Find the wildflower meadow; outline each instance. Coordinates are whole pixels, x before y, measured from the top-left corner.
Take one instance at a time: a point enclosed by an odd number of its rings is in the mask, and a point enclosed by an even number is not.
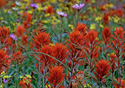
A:
[[[0,0],[0,88],[125,88],[125,0]]]

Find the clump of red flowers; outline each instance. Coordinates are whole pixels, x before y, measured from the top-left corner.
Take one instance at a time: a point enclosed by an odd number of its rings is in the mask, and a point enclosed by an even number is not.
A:
[[[27,78],[28,77],[24,77],[20,82],[19,80],[19,86],[21,86],[21,88],[33,88],[30,83],[32,82],[32,80]]]
[[[115,82],[114,84],[115,88],[125,88],[125,80],[123,79],[118,79],[116,80],[118,83]],[[120,83],[120,81],[121,81],[121,82]],[[119,83],[121,84],[118,84]]]
[[[50,6],[46,9],[46,13],[53,14],[54,14],[54,10],[52,6]]]
[[[109,71],[111,68],[109,62],[109,61],[103,59],[99,61],[95,64],[95,71],[93,71],[93,72],[95,76],[95,78],[93,78],[96,82],[99,81],[100,82],[104,82],[106,77],[110,75]]]
[[[54,66],[56,67],[51,67],[53,68],[49,69],[50,73],[50,75],[51,76],[47,77],[49,82],[53,88],[58,88],[59,87],[59,83],[63,81],[65,74],[63,74],[63,68],[60,66]]]
[[[0,72],[2,72],[5,68],[7,70],[8,69],[11,62],[10,58],[4,50],[0,50]]]
[[[33,42],[31,43],[31,47],[35,47],[36,49],[40,49],[41,48],[45,45],[47,45],[51,42],[50,41],[49,39],[50,35],[44,32],[40,32],[40,31],[36,33],[36,36],[35,34],[33,40],[32,38]]]

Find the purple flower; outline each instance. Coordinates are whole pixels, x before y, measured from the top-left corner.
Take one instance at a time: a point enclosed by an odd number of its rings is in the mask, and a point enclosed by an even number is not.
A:
[[[77,4],[76,3],[73,7],[72,5],[72,8],[79,10],[86,5],[84,3],[79,5]]]
[[[35,3],[29,5],[35,9],[39,8],[37,7],[39,6]]]
[[[61,17],[66,17],[68,15],[66,13],[58,11],[58,13],[57,11],[58,15],[63,16]]]
[[[44,11],[46,11],[45,7],[43,10]]]
[[[25,7],[26,10],[28,10],[28,7]]]
[[[17,40],[16,36],[14,35],[16,34],[10,34],[10,36],[13,40]]]
[[[3,82],[6,83],[9,81],[4,79],[3,78]]]
[[[20,22],[20,19],[17,19],[17,22]]]
[[[20,16],[22,14],[18,12],[17,14]]]

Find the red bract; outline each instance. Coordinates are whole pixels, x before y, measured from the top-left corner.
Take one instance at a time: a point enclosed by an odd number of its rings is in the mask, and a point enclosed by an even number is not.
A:
[[[33,21],[32,20],[32,15],[28,13],[24,12],[22,16],[27,22]]]
[[[78,58],[83,58],[84,57],[84,52],[82,51],[82,46],[84,45],[85,41],[84,41],[84,36],[83,33],[81,33],[79,31],[75,31],[69,34],[70,37],[70,39],[68,40],[69,42],[68,46],[69,46],[68,54],[70,59],[75,59],[73,61],[75,66],[75,62],[80,62],[78,61]],[[74,57],[75,57],[75,58]],[[77,58],[77,59],[76,59]],[[77,64],[77,63],[76,64]]]
[[[83,40],[84,35],[81,33],[79,32],[81,31],[75,31],[71,33],[69,33],[70,39],[70,43],[75,46],[80,46],[81,45],[82,47],[83,43],[84,38]]]
[[[86,28],[87,30],[86,25],[86,24],[81,23],[79,24],[78,25],[76,29],[76,31],[79,31],[85,35],[86,33]]]
[[[106,10],[104,5],[100,5],[100,9],[101,11],[105,11]]]
[[[51,87],[58,88],[59,85],[58,84],[63,81],[65,74],[63,74],[63,70],[61,66],[56,66],[54,67],[49,70],[50,72],[50,76],[48,78],[47,76],[49,83],[53,86]]]
[[[9,58],[9,57],[4,50],[0,50],[0,73],[2,71],[7,67],[8,69],[8,65],[9,66],[11,62]]]
[[[104,14],[103,19],[103,23],[106,25],[110,24],[109,23],[109,13],[105,13],[107,14]]]
[[[104,81],[104,78],[107,77],[109,75],[109,71],[111,68],[109,64],[109,61],[103,59],[97,62],[97,63],[95,64],[95,71],[93,71],[94,75],[95,75],[96,79],[94,78],[95,81],[99,80],[101,82]],[[97,79],[97,80],[96,80]]]
[[[118,79],[118,80],[116,80],[118,83],[115,82],[114,84],[115,88],[125,88],[125,80],[124,79]],[[120,83],[120,81],[122,82]],[[119,82],[120,84],[118,84]]]
[[[105,55],[106,60],[107,58],[107,53],[108,47],[110,43],[111,36],[111,32],[109,28],[108,27],[104,27],[103,31],[102,32],[102,36],[104,44],[103,51],[104,49]]]
[[[51,57],[49,57],[54,55],[53,54],[53,47],[49,45],[46,45],[42,47],[39,51],[40,53],[44,53],[47,54],[47,55],[41,54],[40,57],[39,55],[40,60],[36,59],[41,63],[42,67],[44,67],[49,66],[55,62],[55,60]],[[51,56],[47,56],[48,55],[50,55]]]
[[[103,29],[102,36],[105,43],[106,44],[110,42],[111,34],[111,32],[109,28],[107,27],[106,27]]]
[[[94,30],[89,30],[87,34],[87,41],[91,44],[93,44],[97,42],[96,37],[97,39],[98,33],[98,32]]]
[[[52,6],[50,6],[46,9],[46,13],[53,14],[54,14],[54,10]]]
[[[22,35],[25,31],[24,27],[21,25],[17,27],[16,32],[17,36],[22,36]]]
[[[0,27],[0,38],[2,44],[8,36],[9,34],[9,29],[8,29],[4,26],[2,27]]]
[[[118,59],[118,64],[117,62],[119,68],[120,66],[120,61],[123,59],[124,55],[125,54],[121,54],[124,52],[125,48],[125,44],[124,39],[125,41],[124,37],[125,31],[122,30],[124,29],[120,27],[115,29],[117,30],[114,32],[115,36],[112,35],[112,36],[114,40],[112,41],[113,45],[114,46],[109,46],[109,48],[111,48],[114,52],[115,50],[117,61]]]
[[[13,58],[15,62],[16,60],[17,64],[21,62],[22,60],[23,62],[24,57],[22,56],[22,52],[20,51],[16,51],[18,52],[13,53]]]
[[[24,28],[29,28],[31,25],[32,24],[28,21],[23,21],[23,24]]]
[[[26,35],[23,35],[22,38],[22,42],[21,40],[22,44],[24,44],[24,45],[28,43],[28,40]]]
[[[31,83],[32,80],[27,78],[28,77],[24,77],[19,83],[19,86],[21,86],[21,88],[33,88],[30,83]]]
[[[67,56],[67,50],[66,46],[65,46],[61,43],[58,44],[57,42],[53,48],[53,54],[55,58],[62,62],[63,60],[64,62],[64,60]],[[59,61],[58,64],[60,64]]]
[[[107,46],[115,52],[115,53],[117,64],[118,69],[118,73],[119,79],[121,79],[121,72],[122,70],[120,65],[121,61],[124,57],[125,44],[124,40],[125,42],[125,37],[124,39],[125,35],[124,37],[125,31],[124,32],[122,27],[120,27],[115,29],[117,30],[114,32],[115,36],[112,35],[112,36],[114,40],[112,41],[113,45],[114,46]],[[120,70],[121,70],[121,71],[120,72]],[[121,82],[122,81],[120,81],[120,82]]]
[[[110,56],[111,60],[110,58],[112,72],[113,73],[116,67],[116,63],[115,65],[116,61],[115,58],[117,57],[113,54],[111,54]]]
[[[33,2],[37,3],[35,2],[39,3],[37,2],[41,3],[45,2],[45,0],[33,0]]]
[[[71,82],[73,78],[74,75],[75,77],[75,74],[73,74],[74,69],[76,72],[78,70],[78,66],[85,64],[84,63],[83,59],[82,59],[85,55],[84,51],[82,49],[85,44],[85,35],[79,31],[78,32],[78,28],[77,31],[75,31],[71,33],[69,33],[69,38],[68,43],[69,41],[68,46],[69,48],[67,52],[68,56],[67,58],[68,60],[68,64],[71,69],[71,71],[68,78],[69,82],[69,83],[68,87],[72,87],[72,83]]]
[[[43,47],[44,45],[48,45],[50,43],[49,36],[50,38],[49,34],[48,34],[44,32],[40,32],[40,31],[35,35],[34,36],[33,40],[32,38],[33,42],[32,41],[31,46],[36,48],[39,49]]]
[[[8,2],[7,0],[0,0],[0,8],[6,5]]]
[[[95,62],[95,61],[98,56],[99,52],[99,48],[97,48],[97,45],[101,42],[98,42],[96,38],[97,38],[98,34],[98,32],[94,30],[89,30],[87,34],[85,40],[86,38],[86,43],[84,48],[83,48],[86,52],[87,55],[85,56],[89,55],[90,56],[86,59],[89,64],[91,69],[93,68],[93,62]],[[90,57],[90,61],[89,59]],[[95,59],[94,60],[94,58],[95,58]]]
[[[124,12],[120,9],[119,9],[117,10],[116,11],[116,15],[120,16],[118,17],[123,17],[124,16]]]

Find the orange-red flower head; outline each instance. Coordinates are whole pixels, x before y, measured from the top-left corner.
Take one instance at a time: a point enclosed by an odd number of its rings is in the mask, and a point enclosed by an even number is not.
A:
[[[100,81],[101,81],[105,78],[103,77],[107,75],[108,76],[109,75],[109,71],[111,68],[109,64],[109,61],[103,59],[99,61],[95,64],[95,71],[93,72],[96,78]]]
[[[18,25],[16,32],[17,36],[22,36],[22,35],[25,31],[24,27],[21,25],[19,27]]]
[[[54,57],[61,61],[62,61],[66,58],[67,54],[66,53],[67,51],[66,46],[65,46],[61,43],[57,44],[59,43],[56,43],[53,49],[53,51]]]
[[[48,45],[50,43],[49,36],[50,38],[49,34],[45,33],[46,32],[41,32],[39,31],[35,36],[34,34],[34,39],[31,39],[35,42],[32,43],[32,47],[33,46],[38,49],[42,48],[44,45]]]
[[[98,32],[94,30],[89,30],[87,36],[88,41],[92,44],[96,39],[98,35]]]
[[[84,34],[86,34],[86,28],[87,30],[86,25],[86,24],[81,23],[79,24],[78,25],[76,29],[77,30]]]
[[[46,13],[53,14],[54,14],[54,10],[52,6],[50,6],[46,9]]]
[[[4,65],[8,65],[6,66],[10,65],[11,60],[10,62],[9,59],[9,57],[4,50],[0,50],[0,73],[3,69]]]
[[[50,72],[50,76],[48,78],[49,83],[55,88],[59,83],[63,81],[65,74],[63,74],[63,70],[61,66],[56,66],[54,67],[49,70]]]
[[[51,57],[49,57],[54,55],[53,54],[53,47],[49,45],[46,45],[42,47],[39,51],[39,52],[44,53],[50,55],[51,56],[48,56],[43,54],[42,54],[39,56],[40,60],[42,66],[48,66],[49,64],[49,66],[54,63],[54,59]]]
[[[106,43],[110,42],[111,34],[111,32],[109,28],[107,27],[106,27],[103,29],[102,36],[105,42]]]
[[[114,83],[115,88],[125,88],[125,80],[123,79],[119,80],[121,79],[119,77],[118,80],[116,80],[118,83]],[[118,84],[119,82],[120,84]],[[121,80],[121,83],[120,82]]]

